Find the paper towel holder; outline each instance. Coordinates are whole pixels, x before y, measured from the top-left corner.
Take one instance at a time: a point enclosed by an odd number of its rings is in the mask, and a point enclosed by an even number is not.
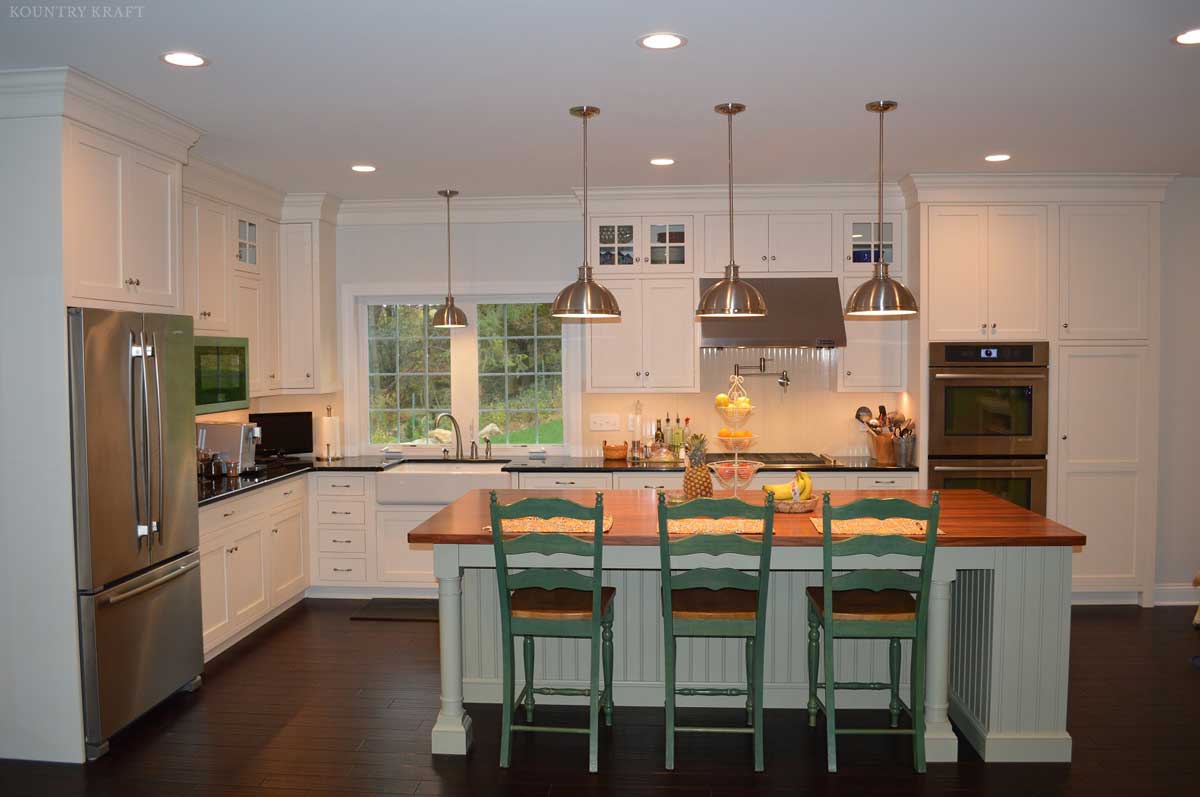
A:
[[[335,455],[332,443],[326,441],[324,444],[324,456],[315,456],[316,461],[325,462],[331,462],[341,460],[340,454]],[[332,405],[327,404],[325,408],[326,410],[326,418],[332,418]]]

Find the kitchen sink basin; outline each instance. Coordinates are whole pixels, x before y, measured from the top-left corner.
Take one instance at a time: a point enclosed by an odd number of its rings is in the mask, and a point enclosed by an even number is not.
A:
[[[416,504],[429,505],[448,504],[473,489],[507,489],[511,483],[510,474],[499,471],[503,463],[497,460],[483,461],[450,461],[432,459],[425,461],[409,460],[376,476],[376,499],[379,504]]]

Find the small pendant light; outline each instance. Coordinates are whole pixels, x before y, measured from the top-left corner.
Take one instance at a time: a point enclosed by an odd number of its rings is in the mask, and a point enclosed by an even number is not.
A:
[[[866,103],[866,109],[879,115],[879,141],[877,225],[873,243],[874,276],[855,289],[847,300],[845,315],[849,318],[894,317],[910,317],[918,314],[918,305],[910,290],[888,275],[888,264],[884,262],[882,237],[883,221],[883,115],[899,106],[895,101],[883,100]]]
[[[739,277],[739,268],[734,257],[733,160],[733,141],[732,136],[733,116],[745,110],[745,105],[733,102],[716,105],[713,111],[726,116],[728,123],[728,190],[729,212],[729,263],[725,268],[724,277],[706,290],[702,296],[695,314],[699,317],[761,317],[767,314],[766,302],[759,290]]]
[[[463,328],[467,326],[468,322],[464,311],[456,306],[451,289],[451,244],[450,203],[451,199],[459,194],[458,190],[448,189],[438,190],[438,195],[446,198],[447,267],[447,292],[445,303],[437,309],[432,320],[433,326],[437,328]]]
[[[588,261],[590,249],[590,221],[588,215],[588,170],[587,127],[589,119],[599,114],[599,108],[585,105],[570,108],[569,114],[582,119],[583,137],[583,216],[585,235],[585,244],[583,262],[579,269],[577,280],[562,289],[554,299],[551,312],[554,317],[590,320],[596,319],[619,318],[621,313],[617,300],[609,290],[593,279],[592,268]]]

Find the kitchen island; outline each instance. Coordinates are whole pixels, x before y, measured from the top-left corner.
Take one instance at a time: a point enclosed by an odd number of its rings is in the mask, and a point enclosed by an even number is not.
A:
[[[951,720],[986,761],[1070,761],[1072,741],[1066,731],[1072,547],[1086,543],[1084,535],[981,491],[959,490],[941,493],[942,514],[931,588],[926,703],[928,761],[955,761],[959,751]],[[471,723],[463,702],[500,702],[500,648],[494,555],[489,531],[488,492],[475,489],[410,531],[409,543],[433,544],[435,575],[438,580],[442,693],[440,710],[432,732],[434,753],[465,754],[471,745]],[[605,583],[617,587],[614,631],[617,722],[621,705],[663,705],[661,631],[656,495],[648,490],[611,490],[604,493],[606,514],[614,516],[613,528],[605,536]],[[807,515],[778,515],[775,520],[763,699],[767,708],[805,708],[807,701],[805,587],[821,583],[821,536]],[[679,686],[720,687],[744,681],[743,655],[736,640],[679,640]],[[588,679],[582,641],[538,639],[536,679],[546,686],[580,686]],[[882,681],[887,675],[886,641],[855,640],[839,643],[838,680]],[[835,506],[865,497],[893,497],[928,504],[932,494],[926,490],[831,491]],[[555,496],[592,504],[595,491],[500,491],[504,504],[530,496]],[[848,692],[838,702],[845,708],[886,706],[884,693]],[[738,705],[733,698],[695,697],[679,705]],[[861,566],[894,567],[902,561],[864,557]],[[576,557],[550,557],[552,566],[573,567]],[[761,494],[748,493],[746,500],[761,500]],[[808,729],[798,718],[797,734]]]

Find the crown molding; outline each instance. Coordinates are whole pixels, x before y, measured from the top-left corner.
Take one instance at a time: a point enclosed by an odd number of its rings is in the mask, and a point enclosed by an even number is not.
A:
[[[183,190],[201,194],[217,200],[228,202],[258,213],[277,222],[282,216],[285,194],[280,190],[234,171],[229,168],[193,155],[183,169]]]
[[[284,196],[281,218],[281,222],[326,222],[336,226],[338,222],[338,211],[341,199],[331,194],[323,193],[289,193]]]
[[[911,174],[899,182],[908,203],[981,202],[1164,202],[1166,188],[1177,175],[1173,173],[1025,173],[1016,174],[961,173],[957,174]]]
[[[459,223],[568,222],[579,222],[581,218],[581,204],[571,195],[552,195],[548,196],[518,196],[458,197],[453,200],[453,220]],[[352,200],[342,202],[338,215],[338,224],[342,226],[426,224],[445,223],[445,202],[442,198],[422,199]]]
[[[876,209],[878,185],[873,182],[838,181],[795,184],[761,185],[734,185],[734,196],[737,212],[863,211]],[[607,187],[589,189],[589,211],[591,215],[688,212],[699,213],[726,213],[728,209],[728,185],[692,185],[691,186]],[[884,210],[902,210],[906,203],[897,182],[884,182]],[[576,187],[573,191],[582,203],[582,188]]]
[[[0,118],[25,118],[61,116],[119,137],[169,159],[182,163],[188,162],[188,151],[202,135],[202,130],[111,85],[69,66],[38,69],[0,70]]]

